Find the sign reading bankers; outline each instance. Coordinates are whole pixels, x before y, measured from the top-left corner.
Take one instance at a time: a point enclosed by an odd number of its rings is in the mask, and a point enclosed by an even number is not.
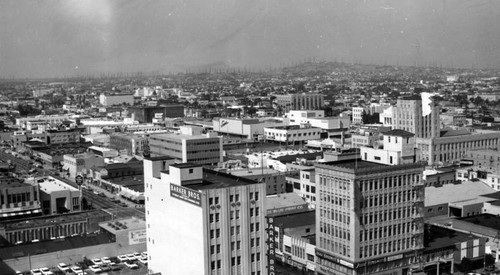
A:
[[[171,184],[170,187],[170,196],[190,203],[195,205],[201,207],[201,192],[195,191],[191,189],[181,186],[173,184]]]

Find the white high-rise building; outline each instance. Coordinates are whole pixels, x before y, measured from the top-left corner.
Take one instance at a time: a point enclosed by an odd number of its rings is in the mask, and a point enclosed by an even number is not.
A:
[[[209,274],[266,274],[266,225],[264,203],[266,191],[265,184],[251,180],[203,168],[199,165],[187,163],[173,164],[173,159],[166,157],[154,157],[144,160],[144,169],[146,204],[147,242],[149,259],[148,266],[151,272],[165,274],[194,274],[198,275]]]

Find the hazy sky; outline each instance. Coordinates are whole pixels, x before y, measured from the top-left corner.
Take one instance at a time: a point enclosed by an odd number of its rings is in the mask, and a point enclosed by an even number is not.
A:
[[[0,77],[31,77],[60,76],[102,72],[179,71],[198,66],[269,67],[313,57],[326,60],[388,64],[427,64],[460,67],[500,67],[500,1],[492,0],[208,0],[0,0]]]

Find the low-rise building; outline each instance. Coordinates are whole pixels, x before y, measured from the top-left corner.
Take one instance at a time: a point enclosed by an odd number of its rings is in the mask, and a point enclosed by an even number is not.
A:
[[[0,225],[0,234],[9,244],[24,244],[32,242],[34,243],[44,241],[56,240],[61,241],[65,238],[75,236],[83,236],[89,233],[94,232],[99,230],[98,223],[111,219],[111,215],[107,213],[98,210],[75,213],[70,213],[30,218],[5,221]]]
[[[152,123],[154,119],[158,119],[162,120],[166,118],[171,118],[184,117],[184,105],[165,105],[161,106],[134,106],[127,109],[131,115],[133,120],[142,123]]]
[[[316,231],[315,212],[308,209],[304,206],[299,204],[295,206],[286,206],[280,208],[276,208],[272,212],[268,210],[267,218],[268,238],[268,242],[272,243],[273,249],[269,256],[269,263],[278,262],[294,267],[303,272],[302,274],[314,274],[316,267],[316,252],[315,254],[316,242],[315,237]]]
[[[111,133],[110,136],[110,140],[109,147],[116,150],[121,152],[125,152],[129,155],[141,155],[144,153],[144,149],[148,149],[149,139],[144,135],[135,134],[127,133]]]
[[[286,193],[286,178],[285,180],[286,173],[283,173],[274,169],[266,168],[250,168],[246,169],[242,169],[234,170],[227,171],[231,174],[237,176],[254,180],[258,182],[266,182],[266,195],[272,195],[277,194]]]
[[[271,119],[248,119],[226,118],[219,118],[213,120],[213,129],[214,131],[223,135],[243,138],[251,140],[257,140],[264,135],[264,128],[267,127],[280,126],[284,125],[283,121]]]
[[[293,192],[298,195],[312,207],[310,208],[315,208],[316,202],[316,189],[315,170],[312,166],[311,168],[300,170],[299,174],[291,174],[286,177],[287,182],[293,186]]]
[[[418,161],[418,153],[416,155],[414,134],[403,130],[396,129],[383,133],[383,142],[381,148],[361,147],[360,150],[361,159],[367,161],[391,165],[397,165],[409,163],[414,163]]]
[[[446,184],[452,184],[456,183],[456,179],[455,175],[456,175],[455,169],[454,167],[450,167],[430,168],[428,167],[423,173],[423,179],[425,182],[425,186],[440,186]]]
[[[445,215],[456,217],[463,217],[481,214],[485,202],[494,200],[485,196],[496,192],[484,183],[479,181],[467,181],[460,184],[448,184],[437,187],[438,186],[430,186],[425,188],[424,215],[426,218]]]
[[[352,107],[352,123],[355,124],[363,124],[363,114],[366,112],[364,107]]]
[[[264,130],[265,139],[269,141],[283,142],[287,144],[299,144],[304,143],[309,140],[317,140],[321,138],[322,129],[311,127],[305,124],[304,125],[283,126],[265,127]]]
[[[75,179],[76,175],[81,174],[87,174],[89,169],[95,166],[102,166],[104,163],[104,158],[93,153],[89,152],[78,154],[67,154],[63,156],[63,170],[68,171],[70,179]]]
[[[441,132],[440,137],[428,138],[417,138],[416,141],[417,146],[421,155],[420,159],[427,161],[429,165],[445,165],[458,163],[466,154],[469,150],[498,150],[500,143],[500,132],[476,133],[471,133],[467,131],[459,130],[446,130]]]
[[[50,177],[36,178],[35,179],[40,189],[40,198],[43,214],[48,215],[61,214],[69,212],[76,212],[81,211],[82,195],[80,190],[62,181],[49,176]]]
[[[275,101],[278,107],[279,108],[286,112],[293,110],[318,110],[324,107],[324,95],[315,93],[302,93],[300,94],[294,94],[276,95],[276,99]]]
[[[15,218],[32,217],[41,215],[41,206],[39,189],[37,185],[24,182],[16,178],[9,176],[2,176],[0,179],[0,220]]]
[[[109,106],[127,104],[131,106],[134,105],[134,95],[132,94],[101,94],[99,98],[99,101],[102,106]]]
[[[201,134],[201,132],[191,133],[187,131],[183,131],[181,126],[181,133],[165,134],[158,134],[150,135],[149,142],[150,151],[152,156],[169,156],[177,159],[182,162],[188,162],[211,165],[215,165],[223,160],[222,139],[223,138],[214,133]]]
[[[20,126],[23,130],[27,127],[27,123],[30,121],[44,121],[45,124],[54,125],[59,124],[69,119],[69,115],[48,115],[50,116],[44,115],[39,115],[37,116],[27,117],[17,118],[16,121],[16,125]]]

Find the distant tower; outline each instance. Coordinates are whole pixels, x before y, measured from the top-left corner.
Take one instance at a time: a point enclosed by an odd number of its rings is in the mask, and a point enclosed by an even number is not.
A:
[[[397,105],[394,109],[392,121],[393,121],[393,129],[402,129],[414,133],[417,138],[428,138],[439,137],[440,129],[440,107],[433,94],[427,93],[423,93],[420,95],[415,95],[397,100]]]

